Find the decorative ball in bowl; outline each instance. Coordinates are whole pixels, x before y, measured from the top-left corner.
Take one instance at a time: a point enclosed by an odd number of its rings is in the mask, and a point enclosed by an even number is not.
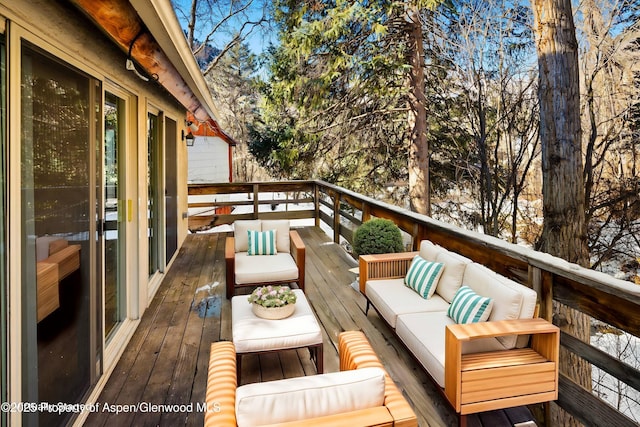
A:
[[[256,288],[247,299],[251,303],[253,312],[257,316],[265,319],[276,320],[285,318],[291,316],[295,310],[296,295],[290,287],[277,285],[269,285]]]

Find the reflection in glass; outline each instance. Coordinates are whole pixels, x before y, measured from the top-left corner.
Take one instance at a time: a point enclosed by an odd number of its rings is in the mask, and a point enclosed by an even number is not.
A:
[[[22,226],[23,374],[23,402],[79,402],[88,389],[90,380],[90,223],[96,216],[89,203],[90,187],[90,147],[93,112],[90,93],[92,86],[89,78],[25,45],[22,51],[21,102],[22,114],[21,175],[22,197]],[[25,425],[55,426],[65,424],[72,414],[57,414],[44,411],[37,414],[23,414]]]
[[[119,208],[122,199],[119,186],[120,178],[119,164],[120,148],[123,144],[125,119],[125,101],[112,94],[106,92],[104,110],[105,125],[104,164],[104,208],[105,212],[104,253],[105,283],[104,304],[105,322],[104,329],[105,339],[109,336],[117,324],[123,320],[124,298],[124,291],[121,286],[122,263],[124,259],[120,254],[124,235],[122,213]]]

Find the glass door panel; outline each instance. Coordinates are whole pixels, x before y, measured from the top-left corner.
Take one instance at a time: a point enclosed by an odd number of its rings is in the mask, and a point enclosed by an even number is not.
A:
[[[8,381],[7,380],[7,319],[8,311],[6,307],[7,288],[6,287],[6,261],[7,257],[6,248],[5,227],[6,221],[5,214],[7,210],[7,206],[5,192],[7,187],[5,158],[6,148],[6,52],[4,36],[0,35],[0,201],[1,205],[0,212],[0,325],[0,376],[2,379],[0,386],[0,402],[7,402],[8,397],[7,392]],[[0,426],[7,426],[7,411],[0,411]]]
[[[125,245],[123,209],[124,200],[121,183],[124,183],[123,170],[120,165],[125,163],[122,158],[125,145],[126,104],[124,100],[113,94],[106,92],[105,97],[104,114],[105,122],[104,151],[103,155],[104,161],[103,175],[104,185],[104,250],[104,330],[105,340],[109,337],[119,323],[124,319],[126,298],[124,288],[124,281],[123,277],[125,256],[124,251]]]
[[[149,248],[148,252],[149,260],[149,275],[150,277],[160,270],[161,266],[160,261],[160,252],[159,247],[161,235],[160,230],[160,205],[161,199],[159,196],[160,189],[159,180],[160,171],[159,162],[161,150],[160,127],[160,121],[158,115],[149,112],[148,117],[148,164],[147,171],[148,205],[148,230]]]
[[[177,161],[177,122],[168,118],[165,120],[166,132],[165,178],[165,214],[166,246],[165,250],[167,263],[171,259],[177,250],[178,242],[178,230],[177,232],[178,216],[177,193],[178,192]]]
[[[92,260],[96,212],[91,202],[92,173],[95,133],[94,81],[72,68],[63,64],[25,43],[22,48],[21,101],[21,145],[22,233],[23,367],[23,402],[79,402],[91,383],[92,338],[91,317],[92,284],[95,280]],[[24,425],[54,426],[66,424],[71,414],[60,415],[44,411],[37,414],[24,414]]]

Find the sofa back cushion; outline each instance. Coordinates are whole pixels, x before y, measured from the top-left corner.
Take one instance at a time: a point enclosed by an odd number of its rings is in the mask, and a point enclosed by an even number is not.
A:
[[[476,293],[493,299],[494,305],[488,320],[490,321],[505,320],[532,317],[535,306],[535,291],[508,279],[477,263],[467,265],[464,276],[463,283],[473,289]],[[515,348],[517,339],[516,335],[515,336],[501,337],[499,339],[506,348]],[[525,299],[527,303],[524,311],[523,309]]]
[[[423,258],[429,261],[436,261],[437,255],[442,252],[446,252],[447,250],[440,246],[435,244],[428,240],[422,240],[420,246],[419,255]]]
[[[297,421],[301,423],[306,419],[350,412],[384,405],[385,373],[381,368],[371,367],[366,368],[259,383],[248,384],[238,388],[236,392],[236,417],[238,426],[252,426]]]
[[[472,261],[456,253],[445,250],[438,253],[436,257],[437,262],[444,264],[444,269],[436,290],[437,293],[448,302],[452,301],[456,293],[462,284],[466,266]]]
[[[290,220],[262,220],[262,230],[276,230],[276,247],[278,252],[290,253],[290,239],[289,235],[290,227]]]
[[[248,231],[251,230],[258,231],[262,231],[262,220],[239,220],[234,222],[234,228],[235,252],[248,252]]]

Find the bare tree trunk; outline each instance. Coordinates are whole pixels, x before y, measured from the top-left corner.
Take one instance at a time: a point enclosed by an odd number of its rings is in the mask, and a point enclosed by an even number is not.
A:
[[[543,205],[544,223],[539,245],[541,250],[584,266],[588,265],[588,244],[586,230],[580,111],[579,73],[577,43],[570,0],[533,0],[532,5],[535,19],[534,28],[538,53],[540,116],[540,135],[542,146],[543,192]],[[565,331],[578,338],[588,342],[590,333],[589,320],[585,315],[565,307],[555,307],[554,322]],[[590,365],[562,348],[560,371],[587,389],[591,389]],[[552,425],[579,425],[579,422],[553,405]]]
[[[189,14],[188,29],[188,33],[187,40],[190,48],[193,52],[196,48],[195,43],[195,31],[197,16],[197,10],[198,0],[192,0],[190,9]]]
[[[409,174],[409,185],[410,207],[412,211],[427,215],[431,214],[430,199],[429,158],[429,148],[426,133],[427,129],[426,116],[426,99],[424,89],[425,80],[424,71],[424,50],[419,8],[412,5],[406,12],[406,20],[408,47],[408,53],[411,69],[409,76],[409,83],[410,87],[409,100],[410,109],[408,118],[411,131],[408,166]]]

